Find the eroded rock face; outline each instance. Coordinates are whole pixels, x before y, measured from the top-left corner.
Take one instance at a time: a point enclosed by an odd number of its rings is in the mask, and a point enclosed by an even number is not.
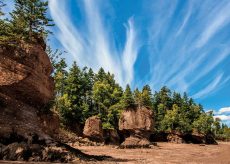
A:
[[[104,142],[103,133],[102,127],[102,123],[99,117],[95,116],[91,116],[93,117],[90,117],[86,120],[83,132],[83,135],[91,140],[99,142]]]
[[[167,137],[168,142],[175,143],[180,143],[178,144],[185,143],[183,134],[179,132],[174,131],[170,133],[169,133]]]
[[[153,114],[151,110],[147,108],[143,107],[139,108],[138,107],[133,109],[130,108],[123,111],[119,120],[119,129],[124,136],[125,136],[125,140],[121,145],[128,147],[137,146],[146,145],[150,144],[149,139],[150,135],[153,131],[153,125],[154,127],[152,116],[153,118]]]
[[[3,47],[0,47],[0,93],[5,94],[5,95],[35,107],[39,107],[44,105],[52,99],[54,95],[54,84],[53,80],[50,76],[52,70],[52,66],[47,54],[45,52],[44,46],[37,44],[30,44],[22,43],[15,47],[11,47],[7,46]]]
[[[44,44],[35,43],[31,44],[22,42],[14,46],[0,46],[0,115],[0,137],[7,138],[11,133],[16,131],[19,135],[23,135],[25,137],[30,133],[36,133],[40,136],[44,138],[49,138],[48,133],[44,132],[45,128],[49,129],[49,126],[45,124],[45,120],[52,120],[53,118],[52,114],[48,115],[41,120],[40,118],[39,110],[46,105],[49,101],[53,99],[54,93],[54,82],[50,75],[52,71],[52,66],[48,56],[45,52],[45,48]]]
[[[80,151],[60,142],[55,141],[56,133],[59,133],[59,117],[47,109],[45,111],[45,106],[53,99],[54,93],[54,82],[50,75],[52,71],[52,67],[48,56],[45,52],[45,44],[38,41],[37,43],[29,44],[22,42],[13,46],[0,46],[0,160],[25,160],[30,161],[65,162],[73,161],[76,157],[87,158],[91,158],[91,156],[85,154]]]
[[[53,113],[41,114],[41,110],[49,101],[53,99],[54,93],[54,82],[50,75],[52,71],[52,66],[47,54],[45,52],[45,46],[39,43],[27,44],[22,42],[14,46],[0,46],[0,143],[4,145],[4,152],[1,152],[1,159],[16,160],[27,160],[27,156],[32,156],[28,153],[29,147],[32,143],[47,145],[53,142],[52,136],[59,128],[59,124]]]

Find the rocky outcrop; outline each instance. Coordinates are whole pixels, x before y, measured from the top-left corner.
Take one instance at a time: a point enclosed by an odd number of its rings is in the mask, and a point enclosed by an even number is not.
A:
[[[168,142],[175,143],[185,143],[184,136],[182,133],[174,131],[170,132],[167,136],[167,138]]]
[[[20,160],[39,161],[62,162],[67,162],[76,156],[71,147],[68,151],[68,146],[61,145],[52,138],[59,131],[59,118],[53,113],[45,109],[50,100],[52,100],[54,95],[54,82],[50,75],[52,71],[52,66],[47,54],[45,52],[45,45],[39,42],[30,44],[22,42],[12,46],[0,46],[0,160]],[[77,150],[73,150],[79,154],[84,156],[84,154]]]
[[[102,161],[102,157],[91,156],[83,153],[79,150],[73,148],[66,144],[64,144],[58,140],[59,126],[59,117],[49,110],[49,102],[53,99],[54,93],[54,82],[50,75],[52,71],[52,66],[47,54],[45,52],[45,44],[41,39],[29,44],[22,42],[9,46],[0,45],[0,160],[17,160],[36,161],[59,162],[69,162],[79,158],[94,160],[97,159]]]
[[[102,142],[104,142],[103,134],[102,123],[99,117],[95,116],[91,116],[93,117],[90,117],[86,120],[83,132],[84,137],[86,137],[93,141]]]
[[[49,134],[51,134],[58,129],[57,126],[53,129],[49,129],[50,125],[46,124],[51,120],[55,119],[52,113],[46,115],[46,117],[41,117],[40,112],[42,108],[45,108],[45,105],[53,98],[54,94],[54,84],[53,80],[50,75],[52,71],[52,66],[47,54],[45,52],[45,48],[44,44],[40,44],[36,43],[30,44],[22,42],[16,45],[12,46],[0,46],[0,115],[0,138],[7,138],[13,133],[17,132],[17,134],[25,137],[26,139],[29,135],[29,133],[35,133],[39,135],[39,137],[44,139],[49,140]],[[52,124],[53,122],[48,124]]]
[[[149,109],[145,107],[140,107],[142,108],[135,107],[137,108],[130,108],[123,111],[119,120],[119,129],[124,136],[125,136],[125,140],[121,145],[125,147],[137,147],[141,146],[145,147],[148,145],[150,145],[149,139],[150,135],[153,131],[153,118],[152,120],[153,115],[152,111]]]
[[[215,137],[214,134],[210,133],[206,134],[205,135],[197,132],[194,132],[188,135],[185,135],[184,138],[187,143],[203,144],[218,144],[216,140],[215,141]]]
[[[45,46],[38,44],[27,44],[22,42],[18,45],[13,47],[11,46],[1,46],[0,49],[0,93],[10,97],[11,99],[15,99],[31,106],[36,107],[40,107],[49,102],[53,98],[54,90],[54,83],[50,75],[52,71],[52,66],[47,54],[45,52]]]
[[[204,134],[196,132],[188,133],[184,134],[180,132],[176,131],[172,131],[167,133],[167,142],[182,144],[180,143],[185,143],[202,144],[217,144],[217,143],[213,134]]]

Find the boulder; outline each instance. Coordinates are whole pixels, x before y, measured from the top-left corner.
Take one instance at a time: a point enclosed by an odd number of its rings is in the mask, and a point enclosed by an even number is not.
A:
[[[86,120],[83,132],[84,137],[86,137],[93,141],[100,142],[104,142],[103,134],[102,123],[99,117],[95,116],[91,116],[93,117],[90,117]]]
[[[28,160],[29,158],[32,154],[28,145],[25,143],[24,142],[20,143],[15,142],[15,143],[10,144],[5,147],[2,151],[1,155],[1,159],[6,160],[17,160],[19,161],[24,160]]]
[[[175,131],[170,132],[167,136],[167,138],[168,142],[175,143],[185,143],[184,139],[182,138],[184,137],[182,133]]]
[[[149,139],[150,135],[153,131],[153,114],[151,110],[145,107],[138,107],[134,108],[129,108],[123,111],[121,114],[119,121],[119,129],[122,135],[123,134],[125,137],[125,141],[120,145],[123,145],[125,147],[137,147],[141,146],[146,147],[146,145],[150,145]]]
[[[134,135],[129,136],[131,137],[126,138],[124,142],[120,145],[120,148],[150,148],[151,144],[151,142],[146,138],[139,138]]]
[[[122,131],[139,131],[152,132],[153,130],[153,118],[152,120],[153,115],[152,111],[149,109],[145,107],[138,108],[138,107],[136,108],[129,108],[123,111],[120,117],[119,122],[119,130]]]

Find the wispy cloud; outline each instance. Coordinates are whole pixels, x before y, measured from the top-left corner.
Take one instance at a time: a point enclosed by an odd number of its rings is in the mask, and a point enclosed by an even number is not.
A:
[[[162,2],[155,1],[150,5],[145,6],[144,17],[143,15],[131,14],[127,17],[115,12],[121,19],[119,26],[124,25],[122,30],[119,29],[119,34],[113,32],[113,22],[118,20],[117,15],[112,19],[108,18],[108,12],[112,10],[104,10],[104,2],[92,0],[82,0],[71,2],[72,8],[74,8],[74,4],[78,7],[80,15],[80,22],[74,21],[75,19],[72,13],[68,13],[69,1],[65,1],[49,0],[49,6],[51,14],[59,30],[55,33],[58,39],[66,50],[73,56],[80,66],[87,66],[92,67],[95,71],[102,67],[107,71],[114,73],[118,81],[124,86],[125,84],[135,82],[134,86],[141,86],[147,83],[153,88],[157,90],[164,85],[180,92],[186,91],[197,99],[201,99],[215,92],[226,84],[230,80],[229,76],[223,68],[230,55],[230,50],[229,46],[230,42],[228,31],[225,30],[230,26],[230,4],[228,0],[217,2],[213,0],[205,0],[202,4],[195,1],[178,1]],[[136,79],[135,74],[134,66],[137,62],[140,47],[145,44],[148,50],[144,50],[143,56],[148,56],[148,59],[142,59],[150,65],[147,73],[140,79]],[[140,36],[142,31],[147,31],[147,37]],[[110,5],[111,9],[117,5]],[[109,4],[115,2],[105,2]]]
[[[140,46],[140,42],[137,41],[137,35],[134,27],[133,18],[130,18],[127,25],[125,26],[126,28],[126,38],[127,38],[125,46],[122,57],[122,61],[124,68],[124,80],[125,84],[127,84],[131,82],[133,80],[134,70],[133,68],[136,60],[137,58],[138,53]]]
[[[221,84],[221,80],[223,76],[223,74],[219,75],[208,85],[203,89],[194,95],[192,97],[196,99],[197,98],[203,97],[205,95],[213,91],[220,82]]]
[[[209,40],[212,37],[225,25],[229,22],[230,16],[230,12],[229,7],[230,9],[230,3],[224,3],[224,6],[220,6],[222,7],[218,10],[215,10],[215,13],[213,14],[217,15],[214,17],[212,22],[210,22],[206,25],[206,29],[205,29],[200,37],[197,42],[197,47],[201,47],[205,45]]]
[[[152,16],[152,22],[149,29],[149,43],[150,41],[149,58],[152,66],[150,72],[152,78],[149,81],[153,88],[158,89],[164,85],[181,92],[187,91],[197,99],[206,97],[212,93],[216,92],[219,89],[229,80],[227,75],[223,76],[223,74],[227,72],[220,67],[230,55],[230,51],[229,46],[230,40],[226,38],[227,33],[223,30],[230,25],[230,5],[229,1],[221,1],[220,3],[215,1],[205,1],[201,4],[194,1],[183,1],[186,3],[163,3],[159,8],[151,8]],[[198,84],[204,86],[204,87],[194,93]],[[205,86],[204,84],[211,79],[215,79],[211,83]]]
[[[81,24],[73,24],[70,19],[71,15],[67,13],[65,9],[66,5],[66,1],[49,0],[49,6],[51,13],[51,15],[59,30],[58,33],[58,39],[69,53],[73,56],[80,66],[87,66],[92,67],[95,71],[102,67],[107,71],[109,71],[113,73],[119,82],[123,85],[127,83],[131,83],[133,79],[134,70],[134,66],[137,56],[139,49],[136,29],[134,25],[134,18],[131,17],[127,22],[126,27],[126,42],[120,56],[120,52],[114,43],[113,35],[110,34],[111,29],[104,24],[104,18],[100,10],[101,2],[92,0],[85,0],[79,2],[83,2],[83,12],[86,27],[82,28]]]

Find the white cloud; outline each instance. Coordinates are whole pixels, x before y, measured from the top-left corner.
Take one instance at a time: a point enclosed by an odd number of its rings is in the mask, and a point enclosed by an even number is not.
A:
[[[219,111],[220,114],[225,113],[230,113],[230,107],[223,107],[225,108],[221,108]]]
[[[83,0],[83,9],[85,17],[85,28],[81,28],[80,24],[73,24],[67,9],[65,1],[49,0],[49,6],[52,17],[56,25],[59,29],[57,37],[64,47],[75,59],[80,66],[87,66],[92,67],[95,72],[102,66],[106,71],[109,71],[114,74],[119,83],[123,85],[127,83],[131,83],[133,79],[134,69],[134,64],[136,60],[138,53],[139,49],[136,29],[134,25],[134,18],[130,18],[126,26],[126,42],[120,56],[120,52],[113,43],[114,43],[114,38],[110,33],[110,29],[104,23],[103,15],[100,10],[100,2],[92,0]]]
[[[125,75],[126,76],[124,80],[125,84],[130,83],[133,79],[134,69],[133,69],[135,62],[137,58],[138,53],[140,46],[136,40],[137,40],[137,35],[134,27],[133,18],[130,18],[128,22],[128,25],[126,25],[126,38],[127,38],[125,46],[123,53],[122,63],[123,63]]]
[[[220,110],[214,111],[215,116],[216,115],[227,114],[230,114],[230,107],[224,107],[222,108],[218,109]]]
[[[230,116],[228,115],[217,115],[215,116],[214,117],[214,118],[218,118],[222,120],[220,121],[230,121]]]

